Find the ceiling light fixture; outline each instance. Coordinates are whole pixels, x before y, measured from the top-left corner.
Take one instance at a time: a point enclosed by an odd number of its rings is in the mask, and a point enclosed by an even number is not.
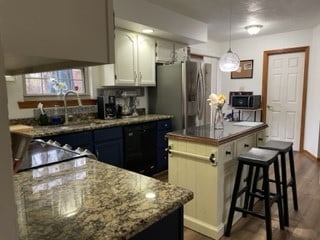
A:
[[[237,54],[232,52],[231,47],[231,23],[232,7],[231,0],[229,0],[230,5],[229,20],[229,49],[226,53],[222,55],[219,61],[219,67],[222,72],[230,72],[238,70],[238,69],[240,65],[240,60]]]
[[[144,33],[148,33],[149,34],[154,32],[154,30],[152,29],[143,29],[142,32]]]
[[[255,35],[258,34],[263,26],[264,25],[248,25],[250,26],[246,26],[245,28],[247,32],[251,35]]]

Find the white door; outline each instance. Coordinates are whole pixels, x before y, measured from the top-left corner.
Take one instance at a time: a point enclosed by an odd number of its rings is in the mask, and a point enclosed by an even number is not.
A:
[[[154,86],[156,85],[155,74],[155,40],[152,38],[140,35],[138,35],[138,40],[137,44],[138,50],[138,84],[142,86]]]
[[[115,65],[116,85],[135,85],[136,81],[137,74],[136,69],[136,35],[126,31],[116,30],[115,33]]]
[[[300,144],[300,136],[302,104],[303,83],[305,54],[301,52],[297,53],[293,53],[274,55],[269,56],[268,78],[267,111],[268,136],[270,140],[292,141],[293,143],[293,150],[299,150]]]

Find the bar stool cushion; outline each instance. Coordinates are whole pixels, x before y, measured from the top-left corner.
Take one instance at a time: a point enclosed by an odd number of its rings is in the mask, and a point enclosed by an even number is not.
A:
[[[257,148],[252,147],[248,152],[241,154],[240,155],[238,158],[239,161],[242,161],[246,163],[253,163],[257,164],[268,165],[272,163],[272,162],[277,156],[279,152],[278,151],[268,150]]]
[[[261,148],[266,149],[277,150],[282,153],[285,152],[285,153],[289,151],[293,144],[292,142],[287,142],[281,141],[271,140],[266,143],[258,147]]]

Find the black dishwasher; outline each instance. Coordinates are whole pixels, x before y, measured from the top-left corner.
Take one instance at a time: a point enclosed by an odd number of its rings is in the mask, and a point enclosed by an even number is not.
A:
[[[129,170],[147,175],[151,175],[155,172],[156,156],[156,122],[143,123],[145,124],[132,125],[124,127],[124,168]]]

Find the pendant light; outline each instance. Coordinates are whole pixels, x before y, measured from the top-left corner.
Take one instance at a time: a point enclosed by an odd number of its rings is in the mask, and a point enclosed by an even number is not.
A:
[[[238,70],[238,69],[240,65],[240,60],[237,54],[232,52],[231,47],[231,13],[232,7],[231,0],[229,1],[230,5],[229,22],[229,49],[226,53],[222,55],[219,61],[219,67],[221,71],[226,72],[230,72]]]

